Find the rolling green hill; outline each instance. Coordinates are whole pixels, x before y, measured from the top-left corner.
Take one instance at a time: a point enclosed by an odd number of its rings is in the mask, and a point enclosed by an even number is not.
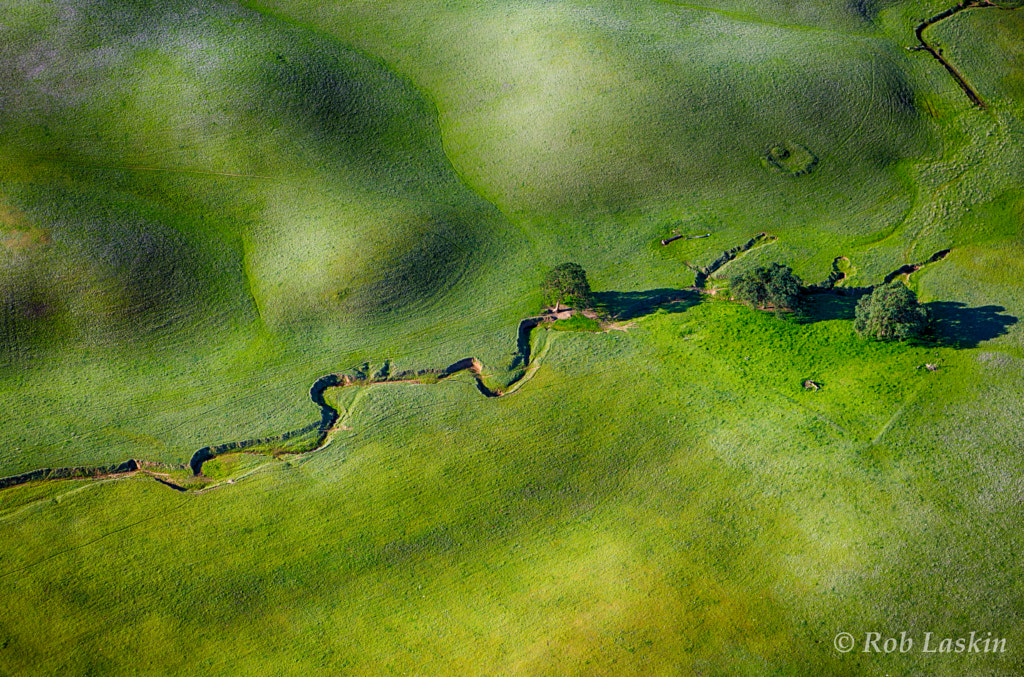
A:
[[[1,674],[689,675],[1014,675],[1022,672],[1020,570],[1022,391],[1024,89],[1020,9],[972,8],[927,28],[927,38],[985,101],[976,107],[939,61],[919,46],[914,27],[951,7],[944,2],[622,1],[228,1],[7,0],[0,14],[0,478],[40,469],[143,461],[142,471],[94,479],[31,482],[0,490]],[[900,276],[936,316],[933,337],[910,345],[863,342],[852,332],[854,297],[818,293],[799,316],[772,317],[726,300],[729,276],[777,260],[812,284],[842,271],[837,289],[869,286],[948,249],[949,253]],[[339,418],[316,453],[283,456],[225,453],[206,463],[202,482],[181,465],[203,446],[268,437],[316,424],[310,385],[331,372],[350,380],[323,393]],[[577,319],[524,331],[519,321],[537,313],[543,272],[564,260],[583,264],[602,310],[619,315],[615,330]],[[973,631],[1007,639],[1000,655],[840,654],[832,644],[837,633],[961,637]],[[707,295],[690,289],[697,271],[759,232],[769,235],[710,275]],[[276,439],[250,451],[295,451]],[[672,234],[709,236],[660,243]]]
[[[435,307],[457,283],[471,289],[494,259],[516,251],[515,229],[494,209],[465,188],[445,158],[431,105],[412,87],[369,58],[252,12],[225,5],[202,11],[189,4],[91,4],[71,13],[26,3],[5,48],[12,81],[0,137],[4,167],[3,329],[6,406],[22,420],[4,429],[4,470],[136,455],[176,461],[212,437],[236,437],[254,428],[287,428],[301,409],[305,385],[386,335],[391,346],[404,344],[389,317],[404,313],[434,323],[421,309]],[[193,421],[220,409],[220,423],[198,430]],[[262,380],[266,395],[255,408],[251,388]],[[67,407],[78,412],[68,432]]]

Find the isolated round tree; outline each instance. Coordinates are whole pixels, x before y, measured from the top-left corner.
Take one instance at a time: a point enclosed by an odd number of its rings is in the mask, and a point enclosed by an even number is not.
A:
[[[861,298],[856,307],[854,328],[860,336],[881,340],[904,340],[922,334],[928,326],[929,316],[927,309],[919,304],[915,293],[903,284],[896,281],[877,286],[870,295]]]
[[[550,270],[545,276],[541,289],[545,304],[554,307],[557,312],[561,303],[576,308],[588,308],[592,305],[591,290],[587,279],[585,270],[577,263],[562,263]]]
[[[768,266],[761,266],[747,273],[731,278],[731,290],[734,298],[757,308],[794,309],[798,306],[801,283],[790,267],[773,263]]]

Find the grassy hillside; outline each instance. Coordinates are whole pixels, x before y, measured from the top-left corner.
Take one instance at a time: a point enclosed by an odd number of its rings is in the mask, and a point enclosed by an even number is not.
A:
[[[14,672],[118,673],[139,668],[220,674],[325,670],[350,674],[807,674],[880,674],[928,669],[931,674],[1012,674],[1020,665],[1013,657],[953,657],[938,666],[925,655],[841,656],[830,647],[835,632],[869,629],[955,632],[965,624],[1019,641],[1019,605],[991,587],[1015,570],[1020,509],[1004,485],[1020,472],[1017,399],[1005,400],[1004,435],[984,442],[957,422],[984,408],[993,388],[1004,394],[1017,380],[964,389],[1006,371],[997,359],[942,349],[860,344],[844,319],[798,325],[722,302],[646,317],[628,334],[557,333],[543,368],[515,397],[483,399],[468,381],[426,386],[376,386],[365,393],[342,437],[321,454],[272,465],[208,494],[182,495],[142,479],[4,491],[6,547],[1,560],[12,602],[2,624],[4,666]],[[817,394],[800,387],[807,376],[825,384]],[[942,364],[937,373],[915,368],[926,360]],[[932,401],[951,403],[930,413]]]
[[[916,46],[915,25],[949,7],[945,2],[535,2],[421,2],[9,0],[0,23],[0,477],[38,468],[141,460],[180,464],[201,446],[285,433],[315,421],[309,386],[327,372],[438,369],[475,356],[488,383],[516,378],[517,322],[538,310],[540,276],[553,263],[581,262],[601,302],[633,324],[599,334],[578,320],[534,331],[531,376],[509,397],[485,398],[468,372],[441,381],[329,389],[326,398],[342,415],[325,449],[292,458],[225,454],[203,467],[216,489],[181,493],[146,476],[34,483],[0,491],[0,578],[8,592],[0,619],[0,674],[68,674],[771,675],[1013,675],[1021,673],[1020,524],[1024,309],[1019,255],[1024,217],[1021,10],[971,9],[928,29],[928,36],[986,100],[975,108],[941,64]],[[772,235],[716,273],[709,283],[775,260],[812,283],[842,269],[842,286],[873,285],[898,268],[949,248],[949,256],[903,277],[937,317],[934,340],[904,346],[863,342],[852,333],[853,299],[822,294],[797,317],[773,317],[694,291],[681,303],[653,303],[693,283],[695,271],[761,231]],[[839,631],[960,637],[975,630],[1007,639],[999,656],[836,653],[831,642]],[[659,244],[673,232],[710,237]]]
[[[5,406],[19,422],[4,429],[3,471],[133,456],[180,461],[201,444],[247,435],[251,430],[281,431],[306,414],[304,390],[321,373],[351,364],[366,347],[385,340],[386,351],[425,350],[402,336],[426,332],[442,319],[422,312],[446,300],[447,313],[468,312],[462,302],[445,296],[456,283],[471,291],[470,311],[501,307],[490,285],[479,285],[484,267],[500,270],[519,243],[507,221],[464,187],[444,156],[432,107],[415,89],[369,58],[229,4],[200,11],[191,4],[96,3],[78,8],[19,3],[5,31],[4,64],[11,76],[0,139],[4,247],[0,248]],[[420,318],[396,331],[395,315]],[[69,429],[66,410],[78,412]]]
[[[638,203],[661,219],[724,220],[742,233],[759,228],[799,229],[802,238],[861,237],[896,227],[913,197],[897,171],[898,161],[924,153],[929,135],[914,105],[916,93],[901,51],[860,19],[851,35],[845,19],[814,28],[764,21],[755,15],[660,3],[453,3],[439,9],[434,3],[308,3],[297,0],[254,3],[283,17],[331,33],[376,53],[431,93],[438,107],[448,155],[469,182],[505,211],[526,220],[551,242],[583,231],[589,243],[623,238],[623,231],[648,230],[621,215]],[[765,155],[774,146],[807,147],[819,161],[815,171],[798,179],[765,169]]]

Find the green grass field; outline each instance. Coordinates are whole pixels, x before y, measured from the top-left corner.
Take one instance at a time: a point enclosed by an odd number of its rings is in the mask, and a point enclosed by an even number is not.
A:
[[[132,459],[176,466],[207,445],[280,435],[318,420],[308,389],[320,375],[436,370],[476,357],[481,372],[328,390],[325,398],[341,414],[323,449],[296,455],[225,454],[204,464],[202,482],[181,468],[150,475],[27,483],[0,491],[0,674],[687,675],[1016,675],[1024,671],[1020,483],[1024,438],[1023,245],[1024,9],[971,8],[928,29],[929,38],[986,102],[979,109],[929,53],[913,50],[917,23],[953,5],[935,1],[789,3],[770,0],[430,2],[8,0],[0,11],[0,464],[0,478],[43,468],[109,465]],[[853,333],[853,298],[816,294],[798,315],[778,317],[691,290],[695,270],[763,231],[771,236],[712,274],[708,289],[723,290],[729,277],[777,260],[812,284],[842,270],[844,287],[869,286],[946,248],[950,255],[904,277],[937,318],[933,338],[905,345],[862,341]],[[601,309],[619,316],[618,331],[578,315],[517,335],[518,322],[538,313],[543,272],[566,260],[586,267]],[[919,652],[924,633],[957,638],[975,632],[1006,639],[1005,653],[934,655]],[[916,650],[883,654],[835,651],[836,633],[914,636]],[[306,449],[304,438],[253,452]],[[711,236],[659,244],[674,234]]]

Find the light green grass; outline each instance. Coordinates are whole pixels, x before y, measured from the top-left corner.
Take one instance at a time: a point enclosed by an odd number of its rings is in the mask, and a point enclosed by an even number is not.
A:
[[[929,55],[907,52],[915,23],[947,3],[710,1],[706,7],[664,2],[273,2],[225,3],[10,0],[0,25],[0,407],[0,473],[137,458],[182,464],[200,446],[280,434],[316,420],[307,389],[319,375],[353,368],[438,369],[477,356],[491,388],[522,384],[509,397],[483,398],[469,374],[429,383],[338,389],[328,395],[344,426],[326,449],[294,458],[231,454],[208,463],[208,492],[178,493],[146,477],[27,485],[0,492],[0,566],[6,609],[0,616],[0,673],[22,674],[681,675],[1019,675],[1020,579],[1021,318],[1020,263],[1022,108],[1014,13],[978,9],[934,30],[949,55],[993,102],[979,112]],[[863,342],[852,334],[852,300],[818,296],[801,317],[779,318],[714,298],[650,311],[625,332],[533,332],[536,371],[515,363],[517,321],[537,312],[543,270],[566,259],[583,264],[595,289],[638,303],[693,283],[692,271],[763,230],[778,238],[722,268],[723,278],[777,260],[813,284],[843,255],[847,286],[875,284],[896,267],[954,249],[907,281],[939,314],[941,342],[911,346]],[[836,654],[834,634],[991,632],[1008,639],[1005,657]],[[800,144],[820,159],[803,177],[769,170],[762,161],[773,144]],[[711,237],[659,245],[672,229]]]
[[[557,321],[552,324],[552,329],[563,331],[574,331],[595,332],[600,330],[600,323],[596,320],[584,316],[580,314],[576,314],[566,319]]]
[[[28,567],[7,578],[11,610],[2,626],[5,666],[15,672],[125,672],[143,663],[176,672],[344,671],[353,674],[660,674],[683,673],[804,675],[809,663],[821,674],[874,674],[867,657],[839,657],[828,644],[836,631],[899,627],[957,629],[954,611],[934,594],[968,562],[975,578],[964,589],[981,596],[1021,543],[1011,525],[1019,510],[994,490],[1020,469],[1012,436],[988,443],[989,452],[933,445],[930,418],[893,415],[958,393],[960,407],[980,407],[986,394],[962,391],[962,380],[980,377],[986,365],[952,350],[860,343],[845,319],[800,325],[725,302],[710,302],[681,313],[656,313],[627,334],[563,334],[530,386],[507,398],[484,400],[469,382],[369,388],[352,414],[350,432],[318,455],[282,463],[202,495],[184,496],[145,480],[102,483],[59,500],[39,503],[2,522],[6,535],[2,572]],[[1011,601],[998,596],[984,609],[969,607],[971,624],[1017,639]],[[982,532],[965,530],[960,506],[983,495],[1002,507]],[[999,465],[956,482],[937,480],[935,470],[982,460],[1001,449]],[[892,655],[883,669],[924,670],[924,657]],[[933,673],[952,676],[968,669],[961,655]],[[1006,663],[973,656],[971,665],[997,671]],[[817,394],[799,386],[806,374],[826,384]],[[941,360],[941,371],[925,373],[912,367],[924,360]],[[45,650],[56,640],[76,647],[65,654]],[[59,574],[61,586],[45,595],[40,587]],[[145,632],[146,643],[122,641]]]
[[[281,0],[253,5],[331,33],[377,54],[432,94],[438,107],[448,155],[467,181],[506,212],[522,217],[546,241],[565,241],[607,268],[600,252],[630,238],[648,238],[650,226],[628,217],[639,202],[645,219],[713,218],[742,233],[772,228],[796,229],[811,249],[825,232],[832,239],[881,232],[898,222],[909,208],[910,194],[893,165],[925,150],[928,134],[912,107],[915,91],[906,69],[911,64],[895,45],[870,31],[854,34],[780,26],[739,15],[661,3],[476,3],[437,7],[435,3],[329,4]],[[766,172],[760,161],[769,146],[789,142],[804,144],[822,159],[818,171],[799,180]]]
[[[24,106],[40,109],[46,117],[34,123],[8,107],[0,147],[5,240],[15,244],[0,249],[3,276],[4,406],[21,420],[3,429],[4,474],[44,465],[72,465],[99,454],[105,460],[132,456],[179,463],[202,445],[278,433],[315,414],[304,393],[314,378],[358,361],[369,345],[374,357],[414,355],[421,361],[446,359],[451,336],[437,304],[455,316],[468,352],[497,344],[527,309],[498,301],[524,286],[482,284],[484,265],[500,277],[517,246],[513,226],[463,186],[445,159],[431,105],[414,88],[370,59],[301,31],[236,8],[217,6],[201,15],[188,14],[189,4],[147,6],[115,3],[49,19],[64,32],[32,80],[19,70],[12,92]],[[45,34],[24,30],[6,48],[11,68],[19,52],[41,51]],[[110,11],[118,9],[134,19],[112,28]],[[87,49],[98,55],[86,69],[74,55]],[[472,292],[456,298],[449,294],[455,284]],[[61,81],[70,83],[62,96],[50,95]],[[488,314],[497,321],[473,329]]]
[[[704,263],[761,229],[780,235],[779,243],[736,264],[737,271],[775,259],[789,263],[808,281],[822,278],[836,255],[851,255],[860,284],[870,284],[898,265],[949,245],[969,195],[1009,189],[976,172],[964,183],[942,188],[959,167],[928,162],[929,139],[938,132],[903,99],[915,93],[919,67],[869,24],[854,32],[770,25],[746,15],[663,5],[485,5],[442,10],[417,3],[390,6],[368,24],[361,5],[276,5],[278,21],[227,6],[190,18],[185,5],[123,6],[133,20],[115,28],[102,8],[77,13],[42,70],[13,90],[19,103],[45,111],[45,123],[10,111],[4,137],[7,232],[48,231],[55,244],[4,254],[5,292],[18,308],[8,324],[6,407],[25,416],[5,439],[11,472],[43,463],[65,464],[138,455],[179,462],[198,446],[285,431],[307,417],[303,391],[315,377],[365,359],[405,358],[432,367],[456,353],[498,364],[508,327],[535,308],[534,284],[546,263],[567,255],[585,264],[598,288],[625,291],[684,286],[693,279],[683,260]],[[821,166],[805,177],[776,176],[760,164],[767,145],[797,138],[822,158]],[[18,52],[42,49],[32,21],[60,21],[32,3],[18,3],[36,14],[6,47],[12,69]],[[1007,139],[960,140],[959,158],[998,157]],[[658,247],[669,225],[683,220],[713,237]],[[411,82],[327,39],[334,35],[377,54]],[[694,109],[711,81],[723,83],[715,114]],[[514,33],[490,61],[478,57],[503,29]],[[72,56],[87,48],[100,51],[83,71]],[[103,249],[112,237],[126,250],[109,262]],[[586,144],[558,136],[571,121]],[[511,224],[460,180],[514,217]],[[63,408],[80,409],[69,433]],[[476,90],[502,93],[494,101],[474,99]],[[25,320],[37,306],[49,309],[45,318]],[[514,25],[540,27],[515,39]],[[415,46],[397,39],[397,31],[417,38]],[[61,97],[44,93],[69,81]],[[780,85],[767,90],[764,68]],[[807,68],[822,79],[808,85]]]

